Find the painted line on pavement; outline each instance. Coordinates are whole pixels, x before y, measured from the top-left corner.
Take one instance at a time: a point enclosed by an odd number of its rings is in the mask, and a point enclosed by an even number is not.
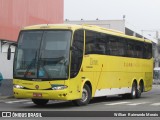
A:
[[[160,106],[160,101],[159,103],[154,103],[150,105],[154,106]]]
[[[138,103],[126,104],[129,105],[133,106],[145,104],[150,102],[140,102],[142,103]]]
[[[8,101],[4,103],[10,103],[8,104],[13,103],[24,102],[31,101],[29,100],[19,100],[15,101]]]
[[[116,102],[117,103],[104,104],[107,105],[112,105],[110,106],[114,105],[118,105],[130,103],[132,102]]]

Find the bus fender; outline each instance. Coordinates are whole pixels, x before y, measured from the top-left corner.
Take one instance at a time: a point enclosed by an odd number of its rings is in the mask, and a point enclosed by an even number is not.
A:
[[[136,78],[133,78],[131,82],[130,87],[132,88],[133,83],[136,82],[137,85],[138,83]]]
[[[82,79],[81,91],[82,90],[83,90],[84,85],[87,83],[91,84],[89,86],[92,92],[92,85],[89,79],[85,78],[87,79]]]

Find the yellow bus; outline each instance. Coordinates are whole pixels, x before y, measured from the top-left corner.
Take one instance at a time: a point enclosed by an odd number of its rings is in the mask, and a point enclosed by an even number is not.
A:
[[[152,43],[148,40],[125,35],[120,32],[91,25],[78,25],[56,24],[49,24],[45,25],[39,25],[29,26],[22,29],[19,35],[17,47],[15,52],[13,73],[14,81],[13,79],[14,94],[15,98],[31,98],[34,103],[38,105],[45,105],[50,100],[72,100],[77,105],[87,105],[92,98],[96,97],[114,95],[121,95],[128,98],[139,98],[142,92],[146,92],[152,89],[153,66],[152,49]]]

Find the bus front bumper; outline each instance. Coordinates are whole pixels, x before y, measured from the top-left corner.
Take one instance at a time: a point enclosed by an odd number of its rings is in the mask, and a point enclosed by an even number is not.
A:
[[[20,89],[14,88],[14,97],[17,98],[25,98],[38,99],[42,99],[57,100],[70,100],[69,96],[68,91],[67,89],[61,90],[32,90]]]

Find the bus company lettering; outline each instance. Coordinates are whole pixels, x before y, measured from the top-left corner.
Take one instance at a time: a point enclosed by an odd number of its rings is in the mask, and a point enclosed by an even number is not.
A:
[[[90,65],[98,65],[98,60],[96,60],[92,58],[90,58]]]
[[[133,63],[131,62],[124,62],[124,67],[133,67]]]

